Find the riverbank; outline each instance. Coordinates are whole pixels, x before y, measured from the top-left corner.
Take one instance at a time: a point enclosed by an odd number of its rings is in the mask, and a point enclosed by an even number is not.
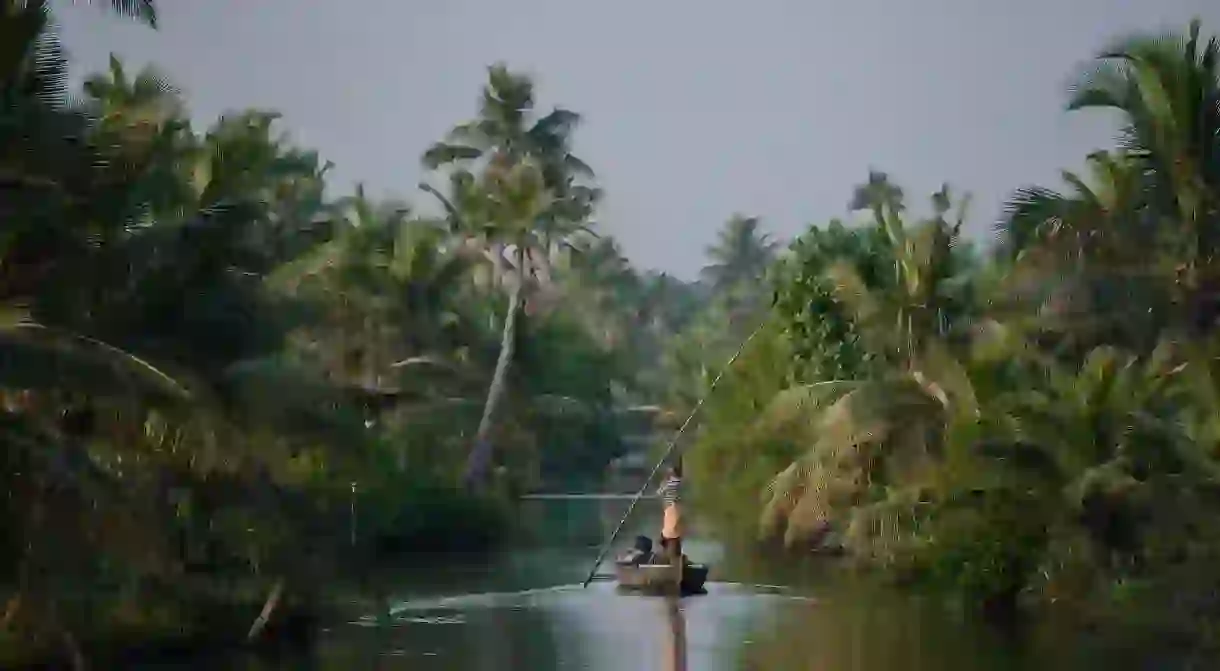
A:
[[[208,650],[272,651],[305,645],[321,624],[345,621],[377,608],[378,599],[384,597],[367,577],[401,570],[403,566],[424,566],[461,556],[466,562],[488,557],[510,537],[516,524],[512,504],[500,496],[474,497],[451,488],[415,483],[387,498],[374,491],[353,501],[351,524],[324,523],[319,529],[344,533],[344,539],[302,538],[301,552],[294,560],[287,555],[264,567],[262,575],[253,574],[240,563],[193,564],[190,569],[137,577],[118,565],[92,578],[51,583],[42,598],[31,598],[12,588],[3,592],[11,595],[0,636],[0,668],[46,668],[45,664],[75,666],[74,657],[91,661],[193,656]]]
[[[1220,594],[1210,566],[1182,567],[1175,573],[1096,588],[1096,582],[1082,578],[1075,592],[1062,591],[1068,586],[1035,584],[1019,592],[1016,609],[993,611],[944,582],[913,573],[893,573],[841,554],[822,551],[797,551],[775,543],[761,543],[756,536],[739,532],[730,535],[739,549],[724,552],[735,561],[728,569],[736,578],[753,583],[769,580],[813,592],[854,594],[852,598],[891,600],[915,600],[925,612],[979,626],[987,636],[995,636],[1070,668],[1192,670],[1220,665]]]
[[[96,592],[60,596],[58,603],[75,601],[90,614],[90,626],[56,631],[15,626],[0,632],[0,669],[76,668],[81,659],[91,668],[130,668],[129,664],[233,654],[275,655],[308,648],[321,630],[385,608],[388,596],[374,580],[347,575],[319,579],[315,584],[298,580],[291,583],[249,577],[197,579],[126,595]],[[453,551],[383,557],[380,562],[363,566],[371,577],[401,571],[406,567],[430,565],[448,560],[459,553]],[[491,555],[490,548],[459,552],[466,562]]]
[[[17,626],[6,630],[0,639],[0,667],[8,669],[77,668],[83,663],[93,668],[121,668],[120,662],[171,657],[191,657],[208,650],[243,648],[256,649],[298,642],[304,637],[321,614],[314,604],[305,605],[295,596],[288,596],[277,605],[262,632],[252,641],[246,640],[250,629],[258,619],[266,601],[266,590],[259,596],[254,588],[215,595],[205,601],[198,594],[189,603],[184,600],[116,599],[111,595],[93,594],[76,596],[93,603],[94,619],[92,627],[56,631]],[[96,605],[109,602],[109,609]]]

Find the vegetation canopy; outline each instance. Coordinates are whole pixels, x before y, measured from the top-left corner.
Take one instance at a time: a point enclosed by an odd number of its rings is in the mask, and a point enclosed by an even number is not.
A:
[[[199,128],[177,89],[153,68],[132,71],[116,58],[73,91],[49,1],[0,0],[0,505],[0,664],[85,662],[131,642],[187,638],[207,644],[258,641],[326,615],[342,590],[363,591],[362,575],[405,554],[488,550],[510,530],[515,492],[601,483],[608,465],[645,459],[657,436],[706,396],[714,374],[748,336],[755,335],[707,404],[684,461],[697,510],[722,532],[744,531],[763,553],[825,552],[898,581],[935,587],[993,613],[1046,610],[1157,642],[1186,640],[1200,656],[1217,653],[1220,490],[1220,43],[1192,23],[1183,34],[1136,35],[1105,46],[1066,92],[1068,111],[1117,110],[1125,122],[1114,149],[1093,154],[1058,187],[1027,186],[1014,191],[985,253],[962,239],[970,199],[945,185],[921,207],[883,171],[872,169],[847,202],[861,217],[814,226],[784,246],[748,213],[728,217],[696,282],[637,269],[593,218],[602,196],[593,170],[572,151],[581,116],[562,107],[541,107],[532,78],[496,63],[471,113],[418,159],[428,171],[414,203],[328,189],[329,162],[289,137],[273,110],[235,110]],[[152,1],[114,0],[101,6],[154,28],[158,18]]]

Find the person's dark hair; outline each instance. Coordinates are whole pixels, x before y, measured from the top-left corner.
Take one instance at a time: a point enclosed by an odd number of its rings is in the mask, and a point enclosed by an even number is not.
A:
[[[635,538],[634,549],[646,554],[651,552],[652,548],[652,542],[650,538],[646,536],[640,535]]]

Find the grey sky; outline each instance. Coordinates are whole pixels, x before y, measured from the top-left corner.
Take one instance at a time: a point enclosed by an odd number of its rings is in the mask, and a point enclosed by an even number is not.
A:
[[[562,104],[586,116],[576,144],[609,193],[599,219],[637,264],[693,277],[718,226],[735,211],[762,216],[769,231],[787,239],[812,223],[842,215],[852,186],[864,179],[870,164],[887,171],[913,196],[932,192],[944,179],[975,194],[973,233],[984,236],[1009,190],[1032,181],[1057,186],[1058,169],[1078,167],[1089,150],[1110,146],[1110,126],[1101,116],[1062,113],[1064,79],[1109,39],[1132,30],[1184,27],[1193,15],[1203,18],[1205,30],[1220,30],[1220,5],[1212,0],[856,0],[832,3],[819,0],[614,0],[347,0],[160,0],[163,27],[157,33],[108,18],[92,7],[64,7],[59,14],[65,40],[80,71],[100,69],[112,50],[133,65],[154,61],[185,91],[199,120],[211,119],[223,110],[257,106],[280,109],[293,136],[335,162],[338,188],[362,179],[374,194],[399,193],[416,200],[421,150],[455,123],[473,116],[486,65],[498,59],[536,75],[543,105]]]

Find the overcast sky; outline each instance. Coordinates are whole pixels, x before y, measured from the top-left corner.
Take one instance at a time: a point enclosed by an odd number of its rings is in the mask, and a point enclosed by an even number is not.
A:
[[[822,0],[346,0],[160,0],[162,27],[155,32],[62,0],[58,16],[78,72],[101,69],[112,50],[132,64],[155,63],[186,92],[196,118],[209,121],[224,110],[256,106],[281,110],[290,134],[336,163],[336,188],[364,181],[373,194],[402,194],[417,200],[421,150],[456,123],[473,116],[487,65],[500,59],[535,76],[543,106],[559,104],[584,114],[577,150],[597,171],[608,196],[598,219],[637,264],[693,277],[718,226],[736,211],[761,216],[768,231],[787,239],[813,223],[842,215],[853,185],[865,179],[869,165],[888,171],[913,197],[932,192],[943,180],[976,194],[971,234],[986,237],[1008,191],[1031,182],[1056,185],[1060,168],[1078,168],[1089,150],[1111,146],[1111,123],[1096,113],[1062,113],[1066,77],[1112,37],[1134,30],[1184,27],[1194,15],[1220,31],[1220,4],[1214,0],[865,0],[830,2]]]

